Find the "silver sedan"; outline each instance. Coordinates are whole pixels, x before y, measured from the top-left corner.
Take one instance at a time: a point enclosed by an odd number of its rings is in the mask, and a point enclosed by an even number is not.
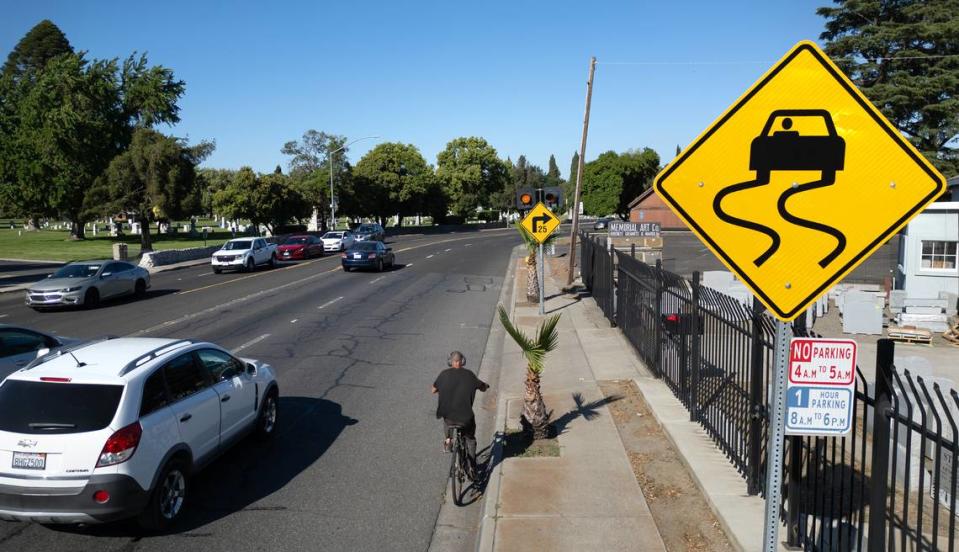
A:
[[[103,300],[128,295],[143,296],[150,285],[150,273],[141,267],[122,261],[91,261],[72,263],[64,266],[43,280],[34,284],[26,291],[25,304],[37,310],[48,307],[73,306],[95,307]]]

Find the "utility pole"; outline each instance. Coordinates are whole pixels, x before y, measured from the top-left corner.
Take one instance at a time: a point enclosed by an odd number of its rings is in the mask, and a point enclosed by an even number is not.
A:
[[[571,232],[567,286],[571,285],[573,281],[576,257],[576,243],[579,224],[579,206],[585,158],[586,144],[588,132],[593,81],[596,62],[596,58],[593,56],[590,61],[585,108],[581,146],[579,155],[573,205],[573,215]]]

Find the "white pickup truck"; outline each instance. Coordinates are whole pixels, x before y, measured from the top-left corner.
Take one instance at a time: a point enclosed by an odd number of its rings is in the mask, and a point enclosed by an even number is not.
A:
[[[272,267],[276,265],[277,259],[277,245],[269,242],[262,238],[254,238],[237,238],[226,242],[221,249],[214,252],[212,256],[211,263],[213,272],[218,274],[225,270],[242,270],[251,272],[259,265],[268,264]]]

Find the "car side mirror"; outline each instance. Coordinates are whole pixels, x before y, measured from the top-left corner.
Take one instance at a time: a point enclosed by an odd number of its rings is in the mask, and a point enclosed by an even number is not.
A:
[[[50,352],[50,348],[42,348],[38,350],[37,351],[36,359],[42,357],[46,355]]]
[[[105,278],[110,276],[113,274],[109,272],[104,272],[106,273],[101,274],[101,278]]]
[[[246,366],[246,373],[251,376],[257,375],[256,374],[256,370],[255,366],[251,363],[247,363]]]

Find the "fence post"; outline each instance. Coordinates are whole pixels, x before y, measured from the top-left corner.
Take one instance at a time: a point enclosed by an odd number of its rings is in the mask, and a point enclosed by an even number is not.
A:
[[[635,259],[636,255],[635,248],[635,243],[631,243],[630,245],[630,249],[631,257]]]
[[[750,397],[751,413],[749,425],[749,464],[747,482],[748,495],[758,495],[761,491],[762,471],[762,458],[761,454],[763,438],[762,431],[762,422],[764,371],[764,353],[762,319],[764,308],[760,301],[754,297],[752,311],[752,326],[750,372],[750,386],[749,393]]]
[[[694,271],[692,282],[691,322],[689,328],[691,336],[690,367],[690,421],[699,421],[699,384],[702,368],[700,354],[701,345],[700,310],[699,304],[700,296],[700,271]]]
[[[873,552],[884,552],[886,548],[885,536],[886,530],[886,506],[888,493],[889,473],[890,424],[889,411],[891,407],[892,383],[892,375],[894,360],[894,342],[889,339],[879,339],[877,343],[875,393],[873,419],[873,440],[869,489],[868,551]]]
[[[655,297],[654,301],[655,305],[655,316],[653,321],[654,327],[655,350],[654,355],[654,373],[657,378],[660,378],[662,374],[662,368],[661,364],[662,358],[662,300],[663,291],[662,276],[662,264],[661,259],[656,259],[655,264],[655,287]]]

